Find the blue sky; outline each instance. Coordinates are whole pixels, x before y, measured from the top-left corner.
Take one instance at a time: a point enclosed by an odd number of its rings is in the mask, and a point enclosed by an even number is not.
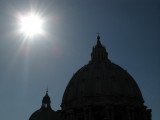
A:
[[[79,0],[36,0],[32,1],[16,0],[13,1],[1,0],[0,9],[0,71],[0,101],[1,105],[0,110],[0,119],[6,120],[10,119],[19,120],[23,119],[27,120],[34,111],[40,108],[42,99],[45,94],[46,87],[48,86],[52,104],[52,108],[56,110],[60,109],[61,100],[66,86],[74,73],[80,68],[89,62],[92,48],[96,43],[97,32],[100,32],[101,40],[102,44],[106,46],[111,61],[119,65],[128,71],[138,84],[144,97],[145,103],[149,108],[153,109],[152,114],[153,120],[158,120],[159,118],[160,97],[159,93],[160,89],[160,52],[160,33],[160,1],[158,0]],[[41,13],[42,17],[46,19],[45,28],[44,28],[47,33],[45,37],[37,35],[32,43],[27,42],[23,43],[24,39],[22,35],[17,33],[18,25],[18,20],[16,16],[19,13],[25,13],[32,10]]]

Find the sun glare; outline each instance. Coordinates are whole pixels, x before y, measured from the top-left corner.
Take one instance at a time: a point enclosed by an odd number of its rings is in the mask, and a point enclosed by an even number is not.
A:
[[[43,32],[43,22],[42,18],[39,17],[39,16],[32,13],[33,14],[31,14],[20,16],[20,19],[19,23],[20,27],[20,32],[22,33],[27,37],[32,37],[36,35],[44,33]]]

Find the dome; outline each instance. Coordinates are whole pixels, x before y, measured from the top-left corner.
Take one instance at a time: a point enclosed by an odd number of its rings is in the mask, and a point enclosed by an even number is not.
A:
[[[51,109],[42,109],[44,110],[40,109],[38,110],[32,114],[30,118],[28,119],[31,120],[60,120],[58,119],[57,119],[56,112]]]
[[[46,95],[43,97],[42,104],[41,108],[33,113],[29,119],[30,120],[61,120],[59,114],[57,113],[53,110],[52,109],[50,105],[51,101],[50,102],[50,97],[48,95],[48,89],[46,92]]]
[[[108,54],[106,51],[105,47],[101,44],[99,35],[97,38],[97,44],[93,49],[91,55],[92,59],[91,60],[88,64],[84,66],[75,73],[68,84],[64,93],[61,106],[63,110],[64,109],[71,108],[71,107],[95,105],[113,104],[124,105],[136,105],[138,106],[143,105],[144,101],[140,90],[137,84],[133,78],[132,78],[128,72],[119,66],[111,62],[108,58]]]

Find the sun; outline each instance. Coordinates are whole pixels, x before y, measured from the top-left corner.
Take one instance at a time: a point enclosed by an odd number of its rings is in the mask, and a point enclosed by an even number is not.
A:
[[[21,32],[24,36],[28,37],[32,37],[36,35],[43,34],[43,19],[39,16],[33,13],[32,13],[25,15],[21,15],[19,18],[19,24],[20,34]]]

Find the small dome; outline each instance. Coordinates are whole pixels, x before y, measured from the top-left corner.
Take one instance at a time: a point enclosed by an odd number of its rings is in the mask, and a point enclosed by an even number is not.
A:
[[[50,102],[50,97],[48,95],[48,89],[46,92],[46,95],[43,97],[42,104],[41,108],[33,113],[29,119],[30,120],[61,120],[61,119],[58,113],[53,110],[52,109],[50,105],[51,101]]]
[[[123,69],[119,66],[111,62],[108,58],[108,54],[106,51],[105,47],[101,45],[100,41],[100,37],[96,37],[98,38],[97,44],[93,49],[91,56],[92,57],[91,61],[80,69],[74,74],[66,88],[65,92],[64,93],[61,106],[62,106],[62,109],[79,106],[88,105],[95,105],[114,104],[139,105],[143,105],[143,98],[140,90],[134,79],[130,76],[128,72]]]
[[[51,109],[40,109],[38,110],[32,114],[30,118],[28,119],[31,120],[59,120],[57,117],[57,116],[56,112]]]

